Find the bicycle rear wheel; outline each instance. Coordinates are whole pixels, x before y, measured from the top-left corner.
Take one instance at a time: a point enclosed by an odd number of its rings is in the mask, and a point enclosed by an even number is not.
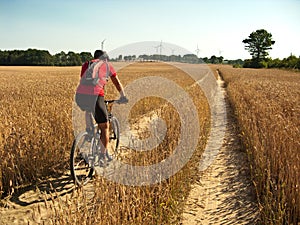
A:
[[[88,183],[92,176],[94,171],[93,158],[93,151],[95,139],[88,134],[88,133],[84,131],[79,134],[75,139],[72,146],[70,157],[70,169],[72,177],[76,185],[82,186]]]
[[[112,154],[116,156],[117,155],[119,151],[118,151],[120,135],[120,127],[119,122],[116,117],[112,116],[110,119],[109,139],[109,150],[111,153]]]

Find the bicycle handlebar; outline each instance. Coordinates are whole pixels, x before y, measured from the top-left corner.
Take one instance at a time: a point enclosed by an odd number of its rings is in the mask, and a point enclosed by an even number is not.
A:
[[[104,102],[108,104],[116,102],[118,100],[104,100]]]
[[[125,98],[125,101],[120,100],[122,99],[114,100],[104,100],[105,104],[107,105],[111,103],[124,104],[125,104],[129,101],[127,100],[129,99]]]

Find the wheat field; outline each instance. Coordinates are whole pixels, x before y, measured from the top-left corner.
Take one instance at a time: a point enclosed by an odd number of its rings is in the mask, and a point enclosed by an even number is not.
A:
[[[79,68],[59,68],[27,67],[0,67],[0,77],[1,89],[0,93],[1,135],[0,139],[1,171],[2,181],[0,185],[0,193],[6,195],[12,192],[15,188],[35,182],[42,178],[54,173],[61,173],[67,168],[65,164],[68,157],[68,149],[72,140],[72,122],[70,115],[72,108],[72,101],[77,81],[75,74],[79,74]]]
[[[300,194],[299,190],[300,182],[300,119],[300,74],[297,72],[275,69],[235,69],[228,66],[215,66],[214,69],[218,69],[227,84],[227,89],[230,101],[238,120],[242,139],[245,147],[248,153],[249,159],[251,165],[253,182],[255,186],[260,207],[262,224],[298,224],[300,221]]]
[[[240,133],[251,167],[251,174],[259,203],[261,224],[298,224],[300,216],[299,172],[300,126],[300,79],[299,72],[265,69],[235,69],[228,66],[211,66],[212,70],[217,70],[225,81],[230,103],[233,108],[239,125]],[[69,152],[74,137],[72,123],[72,107],[75,90],[79,80],[80,67],[0,67],[0,111],[1,119],[0,154],[1,158],[0,169],[0,195],[4,197],[16,192],[23,187],[37,183],[54,175],[59,176],[69,171]],[[65,199],[58,199],[44,203],[49,213],[43,220],[49,224],[180,224],[183,206],[197,172],[198,163],[209,135],[210,117],[209,106],[203,93],[184,72],[167,64],[153,63],[134,63],[118,71],[120,79],[125,86],[136,79],[148,76],[158,75],[171,80],[186,90],[197,108],[200,124],[200,134],[198,147],[190,161],[175,175],[161,183],[139,187],[123,185],[108,181],[103,177],[99,177],[92,184],[93,194],[87,194],[82,189],[77,189]],[[179,140],[178,134],[181,124],[173,121],[178,121],[178,114],[172,105],[163,99],[152,96],[141,100],[134,106],[129,118],[132,124],[154,111],[167,122],[168,130],[166,140],[151,152],[138,153],[129,150],[122,160],[138,165],[146,165],[160,161],[169,156]],[[110,82],[107,87],[107,98],[114,98],[118,95]]]
[[[0,76],[1,92],[0,90],[1,120],[0,155],[2,160],[0,166],[0,192],[2,196],[6,196],[25,186],[36,183],[53,175],[65,174],[69,167],[69,154],[73,138],[72,121],[72,105],[76,87],[79,80],[80,67],[59,68],[55,67],[0,67]],[[163,224],[178,223],[186,197],[197,170],[197,163],[204,149],[207,137],[209,133],[210,117],[209,107],[206,98],[199,87],[190,87],[194,81],[187,76],[180,70],[167,64],[157,63],[136,63],[122,69],[118,73],[121,81],[125,85],[140,77],[159,75],[171,80],[184,89],[191,97],[197,109],[200,123],[200,135],[197,148],[191,160],[177,174],[162,182],[148,186],[128,186],[111,182],[100,176],[93,183],[94,195],[87,195],[80,189],[76,189],[71,196],[64,200],[59,199],[50,203],[46,201],[45,205],[49,212],[49,217],[43,220],[50,224]],[[138,153],[130,150],[122,160],[140,165],[146,165],[160,161],[172,153],[173,149],[178,143],[178,134],[181,125],[178,121],[178,114],[172,105],[163,99],[150,96],[139,101],[134,107],[130,115],[132,123],[152,111],[156,111],[166,122],[168,129],[165,140],[152,152]],[[107,86],[107,98],[115,98],[116,93],[110,82]]]

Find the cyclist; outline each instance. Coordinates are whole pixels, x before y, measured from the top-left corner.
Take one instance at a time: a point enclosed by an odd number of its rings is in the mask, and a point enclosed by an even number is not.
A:
[[[94,58],[90,61],[85,62],[82,66],[81,71],[81,80],[78,86],[76,91],[75,100],[77,104],[81,110],[85,111],[86,127],[86,131],[92,135],[93,133],[93,128],[91,118],[89,114],[93,113],[95,119],[101,132],[100,138],[103,145],[100,151],[100,159],[104,160],[106,158],[108,162],[112,160],[112,156],[108,153],[107,149],[109,140],[109,132],[108,113],[105,105],[104,98],[104,87],[110,77],[114,85],[120,94],[120,98],[117,103],[127,103],[128,99],[126,98],[124,90],[122,85],[120,81],[117,76],[116,72],[112,65],[108,61],[108,56],[105,51],[99,50],[94,51]],[[93,72],[93,77],[98,75],[98,79],[94,85],[89,85],[82,81],[91,63],[94,63]]]

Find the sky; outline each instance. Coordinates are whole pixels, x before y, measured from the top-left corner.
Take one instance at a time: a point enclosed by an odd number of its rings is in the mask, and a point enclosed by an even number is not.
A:
[[[93,53],[95,49],[101,48],[101,43],[104,39],[104,50],[109,52],[126,45],[141,42],[150,41],[174,44],[196,54],[197,45],[199,50],[198,57],[222,56],[226,59],[241,59],[252,58],[242,42],[250,33],[260,29],[264,29],[271,33],[274,41],[273,49],[269,51],[270,57],[282,59],[292,54],[300,57],[300,0],[211,0],[207,1],[201,0],[186,0],[182,1],[166,0],[155,0],[149,1],[133,0],[20,0],[0,0],[0,50],[6,50],[34,48],[44,50],[48,50],[52,55],[62,51],[87,52]],[[162,54],[170,55],[171,51],[163,47]],[[155,51],[153,46],[153,55]]]

